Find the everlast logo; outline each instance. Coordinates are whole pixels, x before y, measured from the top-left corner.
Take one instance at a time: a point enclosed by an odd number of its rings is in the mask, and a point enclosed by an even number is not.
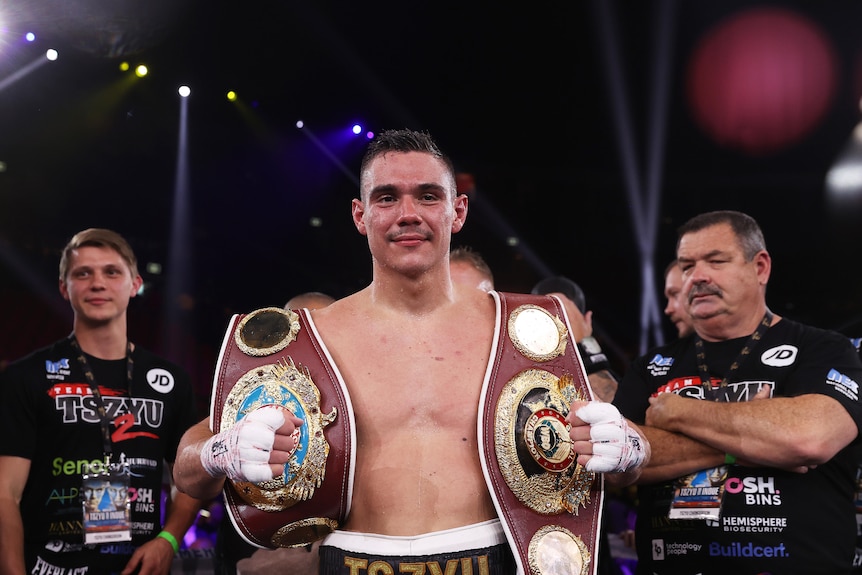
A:
[[[88,573],[89,567],[85,567],[67,568],[54,565],[45,561],[40,557],[38,557],[34,568],[30,571],[31,575],[82,575]]]

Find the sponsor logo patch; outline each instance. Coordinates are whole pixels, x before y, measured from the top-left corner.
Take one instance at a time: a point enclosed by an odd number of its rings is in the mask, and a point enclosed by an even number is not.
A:
[[[833,386],[838,391],[853,400],[858,400],[858,384],[851,378],[839,372],[833,368],[827,373],[827,383]]]
[[[786,367],[794,363],[798,353],[798,347],[790,345],[782,345],[766,350],[761,356],[761,362],[766,365],[773,367]]]
[[[683,556],[700,552],[703,546],[701,544],[684,542],[665,543],[663,539],[654,539],[652,542],[652,558],[657,561],[666,559],[671,556]]]
[[[69,358],[62,358],[55,362],[56,361],[45,360],[45,366],[46,378],[49,380],[63,380],[69,377],[71,373]]]
[[[168,371],[161,368],[153,368],[148,371],[146,375],[146,379],[151,388],[160,393],[166,394],[172,391],[174,387],[174,376]]]
[[[647,368],[652,376],[661,376],[666,375],[673,363],[675,358],[669,357],[665,357],[657,353],[650,361]]]
[[[713,541],[709,546],[709,555],[713,557],[735,557],[758,558],[779,558],[789,556],[789,553],[783,543],[775,546],[762,546],[751,543],[744,544],[739,542],[735,542],[725,545]]]

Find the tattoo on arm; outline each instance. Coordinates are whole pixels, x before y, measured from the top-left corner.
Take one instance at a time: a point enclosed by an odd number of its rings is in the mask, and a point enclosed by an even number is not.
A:
[[[614,399],[618,386],[618,382],[614,376],[607,370],[601,370],[588,376],[591,388],[598,399],[609,403]]]

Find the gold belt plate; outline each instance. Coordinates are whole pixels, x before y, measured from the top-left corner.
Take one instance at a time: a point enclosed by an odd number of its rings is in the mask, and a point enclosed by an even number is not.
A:
[[[589,501],[589,494],[595,475],[578,464],[568,433],[570,426],[566,420],[572,400],[585,400],[584,394],[575,388],[571,376],[557,377],[548,371],[528,368],[512,378],[503,388],[498,399],[495,416],[495,448],[502,475],[510,489],[520,502],[537,513],[552,515],[566,511],[574,514]]]
[[[283,511],[298,502],[310,499],[324,480],[326,462],[330,448],[322,430],[336,419],[338,409],[334,408],[327,414],[323,413],[320,406],[321,396],[307,369],[297,365],[289,357],[274,364],[263,365],[250,370],[240,377],[226,398],[221,418],[221,430],[229,429],[252,411],[266,405],[277,405],[289,410],[303,421],[303,425],[299,427],[297,448],[284,468],[284,473],[268,481],[259,483],[243,482],[233,482],[236,490],[245,501],[259,509],[266,511]]]

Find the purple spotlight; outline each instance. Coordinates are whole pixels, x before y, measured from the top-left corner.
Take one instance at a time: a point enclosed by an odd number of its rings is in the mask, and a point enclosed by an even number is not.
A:
[[[374,132],[370,131],[369,130],[366,134],[366,138],[369,140],[373,139],[375,135]]]
[[[352,130],[353,134],[357,135],[361,133],[362,131],[362,127],[358,124],[354,124],[352,128]]]
[[[31,42],[35,41],[35,34],[31,32],[27,32],[25,35],[25,37],[26,41]]]

